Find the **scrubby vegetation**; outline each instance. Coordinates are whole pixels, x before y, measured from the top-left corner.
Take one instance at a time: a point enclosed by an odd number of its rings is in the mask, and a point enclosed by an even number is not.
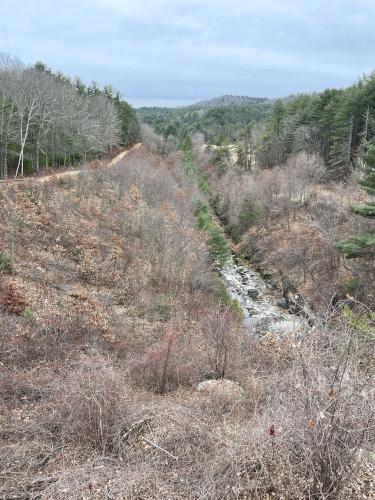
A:
[[[138,149],[117,166],[41,183],[35,178],[3,186],[0,228],[4,255],[10,256],[11,272],[1,273],[0,316],[1,385],[1,495],[5,498],[214,498],[355,498],[359,491],[369,495],[374,431],[373,340],[354,316],[340,314],[340,307],[309,335],[297,331],[280,339],[267,335],[261,343],[245,335],[239,314],[225,295],[214,269],[214,259],[209,253],[206,227],[213,223],[194,179],[186,173],[186,160],[178,153],[162,158]],[[208,385],[196,390],[202,380]]]
[[[330,89],[318,94],[293,96],[273,102],[241,103],[228,101],[223,109],[217,100],[204,104],[198,115],[204,118],[196,128],[189,126],[191,109],[187,108],[177,111],[169,110],[165,113],[154,110],[145,111],[144,118],[173,143],[172,132],[176,135],[175,143],[184,149],[189,141],[200,169],[200,176],[211,189],[204,191],[214,211],[241,252],[250,258],[261,270],[265,270],[282,289],[286,274],[295,288],[300,289],[314,308],[324,309],[329,302],[345,298],[348,293],[348,283],[356,282],[358,286],[349,295],[373,309],[374,303],[374,174],[375,101],[374,96],[374,75],[368,75],[350,88],[338,90]],[[224,123],[219,116],[225,117],[225,124],[232,112],[236,116],[235,133],[227,133],[219,140],[206,120],[207,112],[215,116],[214,124]],[[245,108],[263,105],[264,115],[244,117]],[[174,130],[167,127],[174,120]]]
[[[375,103],[373,94],[374,76],[370,74],[348,89],[328,90],[318,94],[293,96],[270,103],[233,103],[229,100],[223,109],[216,100],[204,105],[199,116],[206,116],[206,112],[237,116],[236,133],[227,135],[226,141],[219,141],[213,138],[210,126],[202,122],[200,127],[187,130],[189,107],[179,111],[181,119],[175,123],[175,140],[165,127],[177,114],[172,110],[159,114],[155,109],[144,117],[163,134],[169,143],[194,152],[194,160],[199,167],[200,188],[231,239],[238,245],[238,251],[249,258],[282,288],[285,280],[301,291],[315,310],[324,310],[328,303],[344,299],[348,294],[348,284],[355,282],[358,286],[349,295],[373,309],[374,303],[374,171]],[[244,107],[255,104],[267,105],[264,117],[241,119],[242,113],[238,113],[237,106]],[[221,123],[217,116],[215,123]]]
[[[347,91],[331,92],[276,102],[267,116],[269,101],[236,102],[216,108],[216,102],[185,110],[140,112],[148,123],[141,128],[143,146],[134,147],[120,162],[95,162],[92,168],[74,174],[1,183],[0,202],[0,496],[7,499],[327,499],[372,498],[374,494],[375,374],[372,99],[365,99],[366,112],[354,135],[355,119],[351,123],[351,159],[336,156],[339,140],[326,156],[321,149],[327,117],[336,121],[337,138],[346,105],[331,118],[332,104],[317,117],[328,96],[336,103],[358,95],[367,96],[372,86],[372,77]],[[74,128],[39,96],[26,114],[3,92],[2,123],[12,124],[6,133],[1,129],[3,174],[10,167],[12,153],[20,169],[38,150],[55,163],[93,159],[117,143],[132,144],[140,132],[131,108],[109,86],[101,91],[94,83],[88,89],[79,80],[69,81],[38,64],[34,68],[21,68],[9,59],[0,76],[23,78],[19,88],[26,92],[45,83],[55,98],[53,100],[64,112],[77,112],[79,128]],[[225,290],[218,271],[230,260],[232,251],[249,260],[267,280],[266,293],[275,298],[302,297],[314,312],[313,322],[301,321],[298,327],[287,324],[282,332],[264,331],[260,337],[243,320],[241,305]],[[18,145],[11,128],[20,126],[26,139]],[[320,137],[309,149],[315,131]],[[61,91],[67,100],[55,101]]]
[[[315,171],[324,171],[324,165],[319,157],[302,153],[288,161],[286,165],[267,170],[244,172],[238,169],[231,169],[223,176],[217,176],[213,172],[211,183],[216,193],[212,200],[212,206],[232,238],[238,245],[238,251],[249,258],[260,268],[272,272],[273,280],[282,287],[283,277],[287,276],[317,310],[324,309],[330,301],[345,298],[347,283],[354,279],[359,284],[352,296],[372,307],[374,303],[373,232],[373,220],[353,214],[350,207],[363,199],[364,195],[356,182],[340,183],[321,183],[314,180]],[[343,250],[350,260],[345,259],[339,250]]]

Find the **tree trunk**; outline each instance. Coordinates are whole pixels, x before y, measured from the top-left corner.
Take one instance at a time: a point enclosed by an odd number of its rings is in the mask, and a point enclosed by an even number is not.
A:
[[[24,151],[29,132],[29,131],[31,120],[35,105],[35,100],[33,100],[30,106],[27,118],[27,119],[24,137],[23,134],[23,113],[21,113],[21,124],[20,128],[21,136],[21,149],[18,161],[15,177],[17,177],[20,167],[21,165],[21,176],[23,176],[24,172]]]

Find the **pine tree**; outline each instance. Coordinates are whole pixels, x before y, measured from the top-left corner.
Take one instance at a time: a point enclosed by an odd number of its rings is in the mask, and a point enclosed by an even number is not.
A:
[[[126,146],[136,143],[140,140],[140,126],[137,115],[135,111],[126,101],[122,100],[121,95],[111,90],[111,94],[115,93],[115,97],[110,98],[114,103],[117,110],[118,115],[120,123],[120,131],[121,143]],[[107,94],[108,92],[108,86],[107,88]]]
[[[375,230],[361,235],[352,236],[346,240],[337,243],[336,248],[348,258],[366,257],[373,258],[375,257]],[[371,142],[367,147],[367,150],[364,158],[366,167],[365,168],[365,177],[359,182],[370,195],[375,195],[375,142]],[[370,200],[361,205],[350,207],[353,213],[366,217],[375,217],[375,202]]]
[[[366,151],[364,159],[365,159],[365,175],[363,179],[359,182],[370,195],[375,195],[375,143],[371,143],[365,146]],[[365,217],[375,217],[375,202],[370,200],[361,205],[351,207],[352,212]]]
[[[369,144],[365,158],[366,164],[365,177],[360,183],[370,195],[375,195],[375,142]]]
[[[350,172],[358,152],[358,149],[362,141],[364,125],[364,119],[365,99],[363,86],[358,84],[346,90],[342,95],[340,105],[336,111],[335,116],[335,131],[332,138],[332,144],[329,152],[330,156],[329,161],[334,178],[345,178]]]

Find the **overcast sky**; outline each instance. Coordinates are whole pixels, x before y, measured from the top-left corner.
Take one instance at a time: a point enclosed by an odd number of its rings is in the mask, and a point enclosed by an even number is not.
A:
[[[56,0],[0,0],[0,51],[19,56],[26,64],[39,60],[72,76],[80,75],[86,83],[94,79],[101,84],[113,83],[133,105],[169,105],[184,104],[224,94],[276,97],[304,91],[318,91],[327,87],[341,87],[355,82],[358,77],[375,69],[375,0]]]

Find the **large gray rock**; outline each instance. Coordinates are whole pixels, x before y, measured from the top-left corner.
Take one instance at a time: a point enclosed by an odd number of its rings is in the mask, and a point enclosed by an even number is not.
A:
[[[251,288],[247,290],[247,292],[248,296],[255,300],[258,298],[259,294],[259,290],[255,288]]]
[[[288,308],[288,303],[287,299],[283,298],[279,300],[276,304],[277,306],[285,309]]]

